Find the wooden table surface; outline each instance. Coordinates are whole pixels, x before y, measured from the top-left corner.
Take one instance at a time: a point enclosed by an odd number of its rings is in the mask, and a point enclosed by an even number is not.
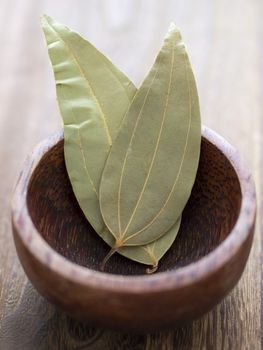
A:
[[[263,94],[263,3],[259,0],[184,0],[71,0],[65,1],[1,0],[0,5],[0,228],[0,350],[97,349],[166,349],[243,349],[256,350],[261,348],[261,266],[262,242],[261,238],[262,224],[261,204],[263,165],[262,124],[263,110],[262,106]],[[225,300],[206,316],[182,328],[146,336],[135,336],[92,328],[77,322],[56,309],[42,298],[29,283],[17,258],[12,237],[10,221],[10,204],[13,187],[24,160],[35,144],[60,128],[61,122],[56,104],[54,82],[42,34],[39,25],[39,16],[43,13],[47,13],[85,35],[127,73],[138,86],[152,63],[171,20],[181,28],[197,78],[203,122],[221,134],[241,151],[253,171],[258,197],[258,218],[253,248],[245,271],[238,285]]]

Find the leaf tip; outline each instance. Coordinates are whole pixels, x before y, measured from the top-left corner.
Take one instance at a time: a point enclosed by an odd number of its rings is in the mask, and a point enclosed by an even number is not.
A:
[[[176,26],[174,22],[171,22],[169,28],[167,35],[167,37],[169,37],[173,36],[176,41],[181,41],[182,39],[181,33],[179,28]]]
[[[47,32],[50,31],[50,27],[52,26],[53,22],[54,22],[52,18],[46,14],[44,14],[40,16],[40,22],[43,32],[44,30],[45,35],[47,35]]]
[[[40,16],[40,21],[42,25],[42,26],[46,24],[50,19],[50,17],[46,14],[44,14]]]
[[[176,26],[174,22],[171,22],[169,27],[169,31],[174,31],[175,30],[179,31],[178,27]]]

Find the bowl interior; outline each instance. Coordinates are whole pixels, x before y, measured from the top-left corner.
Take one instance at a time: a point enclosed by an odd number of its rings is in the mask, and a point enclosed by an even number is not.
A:
[[[198,172],[191,196],[183,212],[182,222],[179,233],[173,245],[160,262],[158,272],[184,266],[197,260],[210,252],[222,242],[230,232],[237,219],[241,204],[241,188],[235,170],[223,153],[207,140],[202,138],[201,154]],[[60,254],[75,263],[95,270],[99,270],[100,263],[110,249],[94,231],[84,216],[74,196],[64,163],[63,144],[63,139],[45,153],[32,175],[30,181],[27,196],[27,203],[30,216],[36,228],[49,245]],[[110,273],[131,275],[132,274],[145,274],[145,266],[134,262],[115,253],[106,266],[106,271]]]

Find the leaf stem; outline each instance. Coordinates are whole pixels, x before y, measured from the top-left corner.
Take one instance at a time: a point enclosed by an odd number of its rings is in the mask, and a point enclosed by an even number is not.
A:
[[[117,247],[113,247],[104,258],[100,266],[100,271],[103,272],[105,271],[105,266],[108,261],[118,250],[118,248]]]

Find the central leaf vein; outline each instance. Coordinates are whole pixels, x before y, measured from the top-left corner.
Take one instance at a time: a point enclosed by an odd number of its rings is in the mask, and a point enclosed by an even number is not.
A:
[[[121,191],[123,179],[124,171],[128,156],[128,151],[132,143],[139,121],[141,118],[143,111],[143,109],[146,103],[149,93],[157,74],[157,69],[150,84],[147,90],[143,103],[137,118],[136,121],[134,129],[130,140],[129,145],[126,152],[125,157],[121,171],[120,181],[118,191],[118,204],[117,208],[118,212],[118,217],[119,233],[121,239],[123,237],[123,233],[121,231],[120,208],[120,203]]]
[[[58,32],[54,29],[59,38],[64,42],[65,46],[68,50],[69,53],[74,61],[80,72],[80,73],[88,87],[91,93],[93,98],[96,103],[99,110],[100,114],[103,124],[107,137],[109,145],[111,146],[112,144],[112,138],[110,134],[109,127],[108,127],[106,115],[104,113],[97,97],[91,85],[88,80],[87,73],[87,72],[83,70],[79,63],[77,58],[74,53],[74,52],[70,46],[66,41],[66,40],[62,38]]]
[[[161,125],[153,155],[144,183],[141,191],[135,206],[129,221],[122,235],[122,237],[124,237],[135,215],[144,193],[154,164],[159,147],[162,133],[165,120],[166,120],[168,103],[170,96],[171,90],[172,80],[174,65],[174,45],[172,51],[171,63],[171,67],[169,77],[169,82],[167,91],[167,95],[163,113]]]
[[[182,156],[179,168],[179,170],[174,183],[171,190],[168,195],[166,200],[163,206],[151,221],[141,229],[138,231],[134,233],[125,239],[125,242],[135,237],[145,230],[151,226],[160,215],[163,211],[168,203],[174,191],[180,177],[185,157],[188,144],[191,126],[192,114],[192,98],[189,80],[188,71],[186,66],[187,62],[186,57],[186,52],[185,55],[185,67],[187,84],[188,88],[189,102],[189,119],[187,131],[186,139]]]

